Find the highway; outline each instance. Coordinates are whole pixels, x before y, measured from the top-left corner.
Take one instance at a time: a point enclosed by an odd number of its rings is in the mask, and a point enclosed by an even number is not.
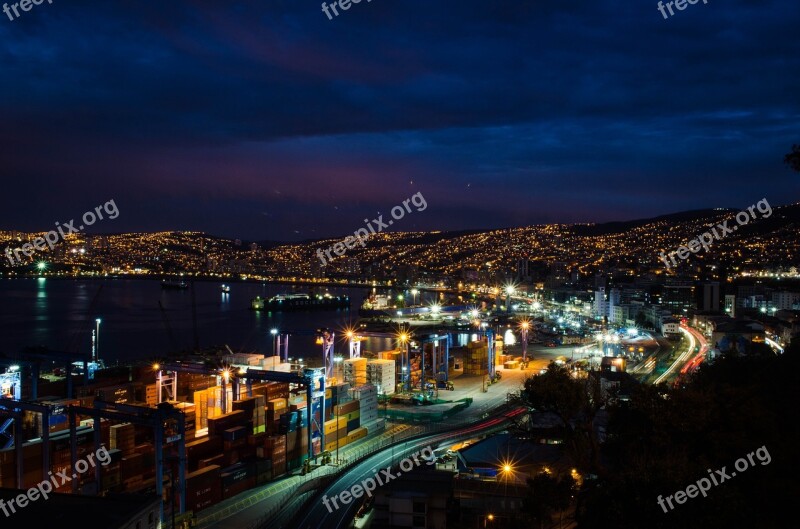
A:
[[[444,423],[421,425],[411,425],[387,422],[387,430],[379,435],[370,437],[356,444],[343,447],[339,456],[347,460],[356,460],[404,438],[474,423],[498,407],[506,403],[508,393],[515,393],[520,389],[525,377],[537,372],[540,365],[545,368],[547,360],[537,353],[540,358],[533,363],[537,369],[500,371],[504,374],[500,381],[488,387],[486,392],[482,391],[483,376],[457,376],[452,379],[456,382],[456,391],[440,391],[440,397],[455,400],[467,397],[473,398],[473,404]],[[338,471],[338,467],[327,465],[316,469],[308,476],[293,475],[248,491],[205,510],[198,514],[197,527],[201,529],[232,529],[256,527],[263,518],[276,514],[276,510],[285,505],[299,488],[312,486],[315,478],[329,475]],[[551,351],[546,351],[550,355],[556,354]]]
[[[660,375],[654,382],[655,385],[666,381],[672,376],[679,372],[683,374],[694,370],[705,357],[708,347],[708,343],[700,332],[690,327],[681,325],[680,330],[686,336],[689,341],[689,345],[684,352],[679,355],[665,372]],[[695,355],[694,353],[699,344],[699,352]]]
[[[699,352],[686,363],[681,369],[681,375],[694,372],[703,360],[705,360],[709,347],[709,345],[707,341],[700,331],[690,327],[687,327],[687,331],[691,333],[695,338],[700,347],[699,348]]]
[[[426,447],[436,448],[444,442],[453,443],[479,435],[502,429],[509,421],[525,412],[525,408],[519,407],[502,414],[454,431],[420,436],[392,449],[388,448],[373,455],[356,464],[327,487],[312,498],[309,509],[301,515],[301,519],[292,523],[291,529],[338,529],[348,527],[359,507],[361,500],[353,501],[346,505],[340,505],[338,510],[333,508],[329,500],[329,509],[322,501],[324,495],[329,499],[337,496],[368,478],[374,478],[376,472],[380,473],[382,469],[386,469],[413,453],[422,451]],[[403,473],[399,470],[390,473],[395,476],[399,476]]]

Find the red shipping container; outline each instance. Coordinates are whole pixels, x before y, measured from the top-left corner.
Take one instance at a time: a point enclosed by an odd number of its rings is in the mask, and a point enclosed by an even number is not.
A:
[[[255,476],[252,476],[236,483],[230,486],[223,488],[223,499],[227,499],[237,495],[247,490],[256,486],[256,480]]]

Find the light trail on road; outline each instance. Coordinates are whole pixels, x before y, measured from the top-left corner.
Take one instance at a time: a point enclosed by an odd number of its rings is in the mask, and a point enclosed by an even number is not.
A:
[[[427,435],[415,440],[406,442],[399,450],[386,449],[367,458],[353,467],[326,488],[318,493],[310,507],[294,529],[338,529],[349,526],[360,503],[352,502],[333,512],[324,507],[320,497],[323,493],[327,497],[334,497],[362,481],[375,475],[377,469],[388,467],[414,450],[419,450],[428,446],[435,447],[444,442],[451,442],[472,437],[483,432],[491,431],[505,425],[509,421],[525,412],[525,408],[517,408],[503,414],[452,432]]]
[[[686,362],[696,346],[696,341],[694,335],[682,326],[681,325],[680,331],[686,334],[690,341],[690,345],[685,352],[682,353],[671,365],[667,370],[654,381],[654,384],[659,384],[672,374],[673,371],[682,363]]]

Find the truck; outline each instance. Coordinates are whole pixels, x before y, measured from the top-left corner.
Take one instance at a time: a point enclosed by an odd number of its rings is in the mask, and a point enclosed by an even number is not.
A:
[[[449,390],[454,390],[454,386],[452,382],[448,381],[443,381],[441,380],[437,381],[433,379],[428,379],[426,386],[429,388],[433,389],[433,388]]]

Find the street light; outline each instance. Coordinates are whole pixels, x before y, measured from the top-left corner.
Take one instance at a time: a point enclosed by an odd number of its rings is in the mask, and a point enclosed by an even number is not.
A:
[[[276,342],[278,331],[278,329],[274,328],[270,330],[270,334],[272,335],[272,356],[275,356],[276,346]]]
[[[95,337],[94,341],[93,354],[95,363],[99,358],[99,327],[101,322],[101,318],[96,318],[95,323],[96,321]]]
[[[504,290],[506,294],[506,305],[505,310],[508,312],[510,309],[511,298],[515,291],[515,288],[513,284],[510,284],[505,286]]]
[[[334,376],[336,377],[338,381],[343,379],[343,376],[339,377],[338,373],[341,373],[342,369],[342,363],[344,359],[342,356],[335,356],[334,358],[335,370]],[[337,460],[338,458],[338,452],[337,454]]]
[[[527,345],[528,339],[527,341],[528,331],[531,323],[527,320],[523,320],[520,324],[522,345],[523,362],[527,362]]]
[[[415,306],[416,304],[416,295],[418,294],[418,290],[416,289],[412,289],[411,291],[412,297],[412,301]]]

